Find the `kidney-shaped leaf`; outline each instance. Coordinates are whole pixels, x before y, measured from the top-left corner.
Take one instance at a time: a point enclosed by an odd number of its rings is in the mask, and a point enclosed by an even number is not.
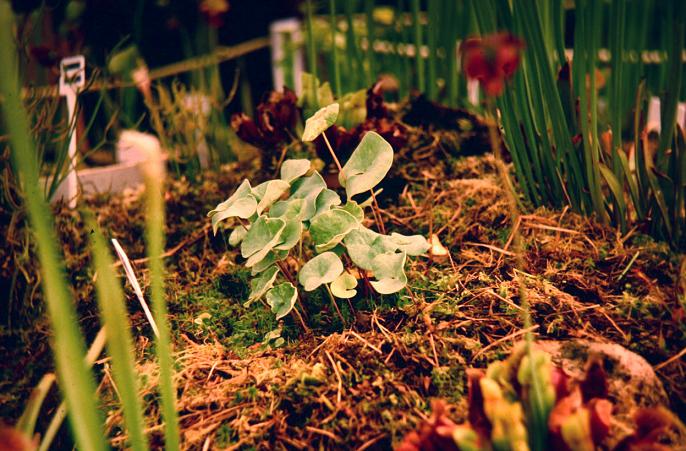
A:
[[[306,120],[305,127],[302,137],[302,141],[312,141],[316,138],[332,125],[335,123],[339,110],[339,103],[333,103],[320,109],[311,117]]]
[[[211,217],[212,227],[215,235],[220,222],[231,217],[239,217],[244,219],[248,218],[254,214],[257,208],[257,201],[252,194],[252,190],[248,180],[244,180],[236,191],[225,201],[219,204],[212,210],[208,213],[208,217]]]
[[[277,179],[268,181],[261,184],[252,189],[252,193],[259,202],[258,203],[256,209],[258,215],[262,214],[262,212],[268,208],[284,194],[290,188],[290,184],[286,181]]]
[[[372,267],[376,281],[369,282],[375,290],[381,294],[391,294],[399,291],[407,284],[407,276],[405,275],[404,268],[406,257],[406,253],[386,253],[377,255],[373,260]]]
[[[284,217],[286,224],[281,236],[281,242],[273,249],[280,250],[289,250],[295,246],[299,241],[301,237],[302,233],[302,222],[296,218],[292,218]]]
[[[315,216],[329,210],[333,207],[341,204],[341,200],[339,195],[335,191],[328,189],[324,189],[319,195],[316,200],[316,209]]]
[[[393,160],[393,150],[390,144],[376,132],[371,131],[366,133],[339,174],[339,181],[344,188],[345,186],[348,199],[356,194],[368,191],[377,185],[386,175],[392,166]]]
[[[272,312],[276,314],[276,319],[278,320],[289,314],[294,307],[297,297],[297,288],[287,281],[276,286],[266,293],[266,302],[271,306]]]
[[[364,219],[364,211],[362,207],[356,202],[349,199],[348,202],[344,206],[340,207],[342,210],[346,211],[355,217],[357,221],[361,223]]]
[[[247,228],[241,224],[234,228],[229,236],[229,244],[232,246],[236,246],[241,243],[247,234],[249,228]]]
[[[261,298],[272,286],[278,274],[279,270],[275,265],[263,272],[257,277],[253,278],[250,283],[251,289],[248,299],[244,306],[248,306],[253,302]]]
[[[281,180],[285,181],[290,184],[297,179],[303,176],[310,170],[311,164],[310,160],[304,159],[290,159],[283,162],[280,172],[280,176]]]
[[[254,276],[271,267],[275,262],[279,260],[283,260],[288,255],[288,251],[282,250],[278,250],[274,249],[266,254],[267,255],[258,262],[251,266],[251,275]]]
[[[391,233],[390,239],[397,247],[399,250],[404,251],[407,255],[414,256],[424,255],[428,250],[431,247],[426,238],[421,235],[415,235],[407,236],[397,233]]]
[[[335,209],[326,211],[314,217],[310,224],[310,233],[318,253],[331,249],[341,242],[348,233],[359,226],[359,224],[355,217],[346,211],[341,209]]]
[[[360,227],[351,231],[344,239],[344,244],[354,264],[363,269],[373,271],[373,261],[376,256],[380,254],[392,252],[396,250],[396,248],[387,237],[379,234],[369,229],[360,226]]]
[[[331,283],[343,272],[344,268],[341,260],[334,252],[325,252],[316,256],[303,265],[299,273],[299,280],[306,291],[311,291],[323,284]]]
[[[330,286],[332,294],[337,297],[346,299],[354,297],[356,293],[355,287],[357,286],[357,280],[351,273],[345,272],[332,282]]]
[[[246,267],[251,267],[263,259],[280,241],[282,232],[285,227],[285,221],[279,218],[269,218],[265,216],[260,216],[253,224],[241,244],[241,253],[244,258],[249,258],[246,262]]]
[[[318,197],[322,191],[326,189],[326,184],[324,180],[318,172],[314,172],[311,176],[300,178],[293,185],[291,199],[303,199],[304,203],[301,209],[301,216],[302,220],[309,220],[314,216],[317,210],[316,203]]]

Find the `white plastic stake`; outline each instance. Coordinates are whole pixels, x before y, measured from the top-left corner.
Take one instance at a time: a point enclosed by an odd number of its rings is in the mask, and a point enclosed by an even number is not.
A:
[[[110,239],[120,260],[124,268],[126,276],[134,291],[140,303],[145,315],[148,320],[155,335],[159,338],[159,331],[143,295],[142,291],[127,255],[116,239]]]
[[[70,208],[76,208],[78,193],[78,182],[76,170],[77,143],[76,120],[76,104],[78,91],[85,86],[85,58],[82,54],[65,58],[60,61],[59,95],[66,97],[68,112],[68,122],[71,131],[69,139],[68,156],[69,171],[66,178],[66,197]]]
[[[299,97],[302,92],[302,74],[304,70],[304,57],[302,47],[302,41],[301,22],[295,18],[290,18],[273,22],[270,26],[270,41],[274,89],[281,92],[287,83],[283,66],[283,62],[287,55],[287,51],[291,51],[293,58],[292,62],[293,66],[291,70],[294,86],[291,86]],[[288,41],[285,37],[289,37]]]

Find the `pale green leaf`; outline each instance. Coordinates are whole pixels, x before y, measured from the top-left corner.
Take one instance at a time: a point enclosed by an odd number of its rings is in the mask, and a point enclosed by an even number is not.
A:
[[[282,232],[281,239],[282,240],[279,244],[274,247],[274,249],[279,250],[289,250],[295,246],[299,241],[301,237],[303,229],[302,222],[298,219],[284,217],[283,219],[286,221],[286,225]]]
[[[353,263],[362,269],[372,271],[373,261],[376,256],[384,253],[396,251],[396,245],[390,241],[389,237],[383,236],[369,229],[360,226],[346,235],[343,242]]]
[[[407,255],[414,256],[424,255],[429,250],[430,246],[426,238],[421,235],[416,235],[406,236],[395,232],[390,235],[390,240],[396,245],[398,250],[404,251]]]
[[[303,176],[310,170],[311,164],[310,160],[304,159],[290,159],[283,162],[280,172],[280,178],[290,184],[297,179]]]
[[[257,214],[259,215],[287,192],[291,185],[286,181],[276,179],[278,180],[271,180],[263,183],[252,189],[252,193],[259,202],[258,203],[256,209]]]
[[[272,266],[257,277],[253,278],[250,283],[251,289],[248,299],[244,304],[245,307],[249,306],[250,304],[259,299],[272,287],[277,276],[278,276],[279,270],[276,266]]]
[[[321,285],[333,282],[344,270],[342,262],[338,256],[332,252],[325,252],[316,256],[303,265],[299,273],[299,280],[306,291],[311,291],[317,288]]]
[[[359,226],[357,220],[349,212],[340,209],[326,211],[314,217],[310,224],[310,233],[317,252],[322,252],[331,249],[341,242],[348,233]]]
[[[339,298],[345,298],[345,299],[354,297],[356,293],[355,287],[357,286],[357,280],[351,273],[345,272],[330,284],[331,291],[333,295]]]
[[[252,190],[248,181],[244,180],[236,191],[225,201],[217,205],[218,206],[207,214],[211,219],[213,231],[215,235],[220,222],[231,217],[237,217],[245,219],[250,217],[255,213],[258,204],[256,199],[252,194]]]
[[[236,246],[241,243],[247,234],[248,230],[245,226],[239,225],[234,228],[229,236],[229,244],[232,246]]]
[[[288,251],[283,251],[274,249],[267,254],[263,259],[251,266],[251,275],[255,276],[265,270],[272,266],[277,260],[283,260],[288,255]]]
[[[341,200],[339,195],[335,191],[328,189],[324,189],[319,195],[316,200],[316,211],[315,216],[319,214],[329,210],[333,207],[341,204]]]
[[[276,319],[279,320],[289,314],[294,307],[297,299],[297,288],[287,281],[276,286],[266,293],[266,302],[271,306],[272,312],[276,314]]]
[[[366,133],[339,174],[339,181],[344,188],[345,186],[348,199],[356,194],[368,191],[375,187],[386,175],[392,166],[393,160],[393,150],[390,144],[376,132],[371,131]]]
[[[288,218],[302,220],[303,214],[303,210],[305,203],[304,199],[297,198],[297,199],[290,198],[287,200],[276,202],[270,209],[268,215],[271,217],[278,217],[284,219]]]
[[[302,220],[309,220],[316,214],[316,201],[320,193],[326,189],[326,183],[319,173],[315,171],[311,176],[303,177],[294,182],[292,189],[291,199],[303,199],[304,203],[301,210],[302,214],[301,216]]]
[[[333,103],[320,109],[311,117],[306,120],[305,127],[302,137],[302,141],[312,141],[316,138],[332,125],[335,123],[339,110],[339,103]]]
[[[364,219],[364,211],[362,207],[356,202],[349,199],[348,201],[341,209],[351,214],[357,221],[361,223]]]
[[[260,261],[279,243],[283,229],[285,228],[285,221],[279,218],[269,218],[265,216],[260,216],[253,224],[241,244],[241,253],[244,258],[249,258],[246,262],[246,267],[251,267]]]
[[[369,282],[375,290],[381,294],[391,294],[399,291],[407,284],[407,276],[405,275],[404,268],[406,257],[405,252],[399,253],[386,253],[377,255],[373,260],[372,265],[373,276],[378,280]]]

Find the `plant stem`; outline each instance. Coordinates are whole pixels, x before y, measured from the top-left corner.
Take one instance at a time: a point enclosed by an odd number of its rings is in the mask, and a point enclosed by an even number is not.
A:
[[[335,298],[332,293],[328,284],[324,284],[324,285],[329,296],[332,304],[336,311],[342,322],[343,326],[346,326],[346,322],[336,302]]]
[[[295,279],[290,272],[287,267],[283,262],[277,261],[276,263],[279,268],[284,276],[294,287],[298,287],[297,286]],[[305,332],[309,333],[310,331],[299,311],[296,308],[290,311],[295,314],[300,322]],[[296,289],[298,303],[304,314],[307,318],[307,312],[304,306],[300,292],[297,288]]]
[[[372,208],[377,224],[380,233],[385,235],[386,233],[384,224],[381,216],[380,209],[379,205],[374,192],[372,188],[370,191],[372,199]]]
[[[326,135],[326,132],[323,132],[322,135],[326,144],[335,163],[340,174],[341,170],[342,172],[342,167]]]

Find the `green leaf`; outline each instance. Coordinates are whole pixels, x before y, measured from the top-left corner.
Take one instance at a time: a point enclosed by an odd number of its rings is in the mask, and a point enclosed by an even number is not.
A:
[[[426,238],[421,235],[416,235],[406,236],[395,232],[390,235],[390,240],[396,245],[398,250],[404,251],[407,255],[414,256],[424,255],[429,250],[430,246]]]
[[[289,250],[295,246],[299,241],[301,237],[303,229],[302,222],[298,219],[294,218],[284,218],[286,222],[286,225],[282,232],[281,241],[274,249],[279,250]]]
[[[272,250],[261,260],[253,265],[251,268],[251,275],[255,276],[265,270],[272,266],[276,261],[285,259],[284,258],[288,255],[288,251],[276,250]]]
[[[343,265],[339,257],[334,252],[324,252],[304,264],[299,273],[299,280],[306,291],[311,291],[319,287],[320,285],[333,282],[344,270]]]
[[[291,198],[287,200],[276,202],[270,209],[268,215],[271,217],[278,217],[284,219],[294,219],[303,220],[303,210],[305,203],[305,199],[295,199]]]
[[[373,260],[372,265],[373,276],[378,280],[369,282],[375,290],[381,294],[391,294],[399,291],[404,288],[407,282],[407,276],[405,275],[404,268],[406,257],[406,253],[385,253],[377,255]]]
[[[326,189],[326,183],[319,173],[315,171],[311,176],[300,178],[292,185],[292,193],[290,199],[303,199],[304,203],[301,210],[302,212],[302,220],[309,220],[316,214],[316,201],[320,193]]]
[[[357,285],[357,280],[351,273],[345,272],[332,282],[330,286],[332,294],[337,297],[346,299],[354,297],[356,293],[354,289]]]
[[[381,235],[369,229],[360,226],[359,228],[353,230],[345,237],[343,242],[353,263],[364,270],[373,271],[373,261],[376,256],[388,252],[392,252],[396,250],[396,246],[391,242],[389,238]]]
[[[303,176],[310,170],[311,166],[311,162],[306,159],[290,159],[283,162],[280,172],[280,178],[290,184],[297,179]]]
[[[259,202],[256,209],[258,215],[262,214],[263,211],[267,209],[285,193],[289,190],[290,184],[285,181],[276,179],[278,180],[271,180],[263,183],[252,189],[252,193]]]
[[[357,220],[349,212],[340,209],[326,211],[316,216],[312,220],[310,224],[310,233],[317,252],[325,251],[334,247],[343,240],[348,233],[359,226]]]
[[[273,285],[280,270],[276,266],[272,266],[257,277],[252,279],[250,283],[251,289],[248,299],[243,305],[247,307],[255,301],[261,298]]]
[[[341,204],[341,200],[339,195],[335,191],[328,189],[326,189],[321,192],[317,198],[316,203],[316,211],[315,216],[329,210],[333,207]]]
[[[386,175],[392,166],[393,160],[393,150],[390,144],[376,132],[371,131],[366,133],[339,174],[339,181],[344,188],[345,186],[348,199],[356,194],[368,191],[375,187]]]
[[[276,319],[278,320],[289,314],[294,307],[297,297],[297,288],[287,281],[274,287],[266,295],[267,303],[271,306],[272,312],[276,314]]]
[[[238,225],[238,226],[234,228],[229,236],[229,244],[234,247],[241,243],[247,234],[249,229],[242,225]]]
[[[335,123],[339,110],[339,103],[333,103],[320,109],[311,117],[306,120],[305,127],[301,140],[307,142],[315,139],[326,130]]]
[[[212,210],[207,214],[211,219],[213,231],[215,236],[220,222],[231,217],[237,217],[245,219],[250,217],[256,212],[258,204],[257,199],[253,196],[251,187],[248,180],[244,180],[236,191],[225,201],[217,205],[214,210]]]
[[[356,202],[349,199],[348,201],[341,209],[350,213],[360,224],[364,219],[364,211],[362,207]]]
[[[279,242],[282,232],[286,225],[285,221],[279,218],[269,218],[265,216],[260,216],[253,224],[241,244],[241,253],[244,258],[249,258],[245,266],[250,267],[261,261]]]

